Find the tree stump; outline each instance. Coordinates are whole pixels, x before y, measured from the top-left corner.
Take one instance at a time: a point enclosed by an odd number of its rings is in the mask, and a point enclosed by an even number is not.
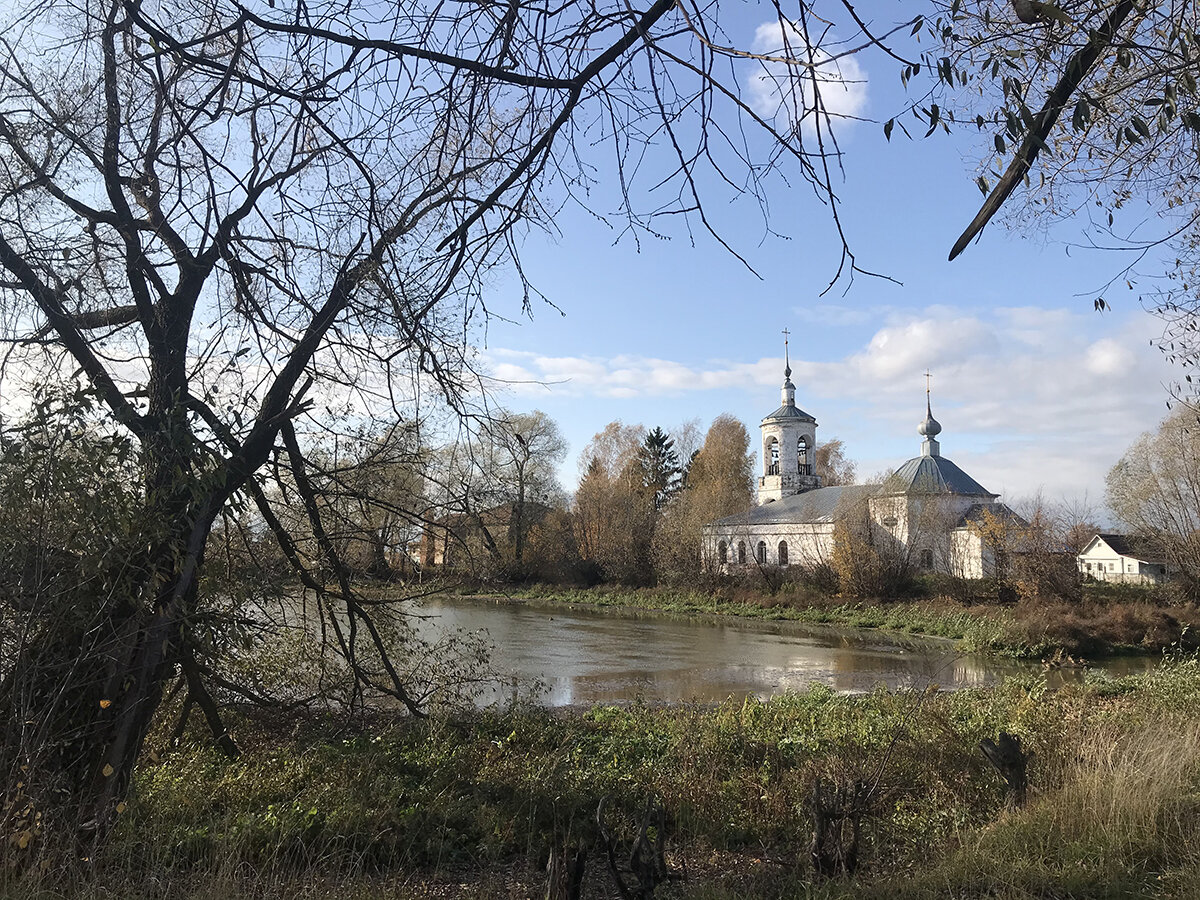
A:
[[[548,882],[546,900],[580,900],[588,851],[583,847],[568,847],[556,842],[551,848],[549,861],[547,866],[548,874]]]
[[[811,799],[813,822],[813,836],[810,848],[810,856],[814,872],[822,878],[852,874],[857,868],[862,816],[866,813],[871,792],[862,780],[855,781],[853,785],[843,784],[828,787],[820,778],[814,782]]]
[[[1008,787],[1008,806],[1012,808],[1020,808],[1025,804],[1027,795],[1027,766],[1033,755],[1025,753],[1021,747],[1020,739],[1012,734],[1001,731],[996,741],[986,738],[980,742],[980,749],[993,767],[1002,775]]]
[[[620,843],[604,822],[604,813],[608,798],[604,797],[598,806],[596,817],[600,840],[605,850],[609,871],[622,900],[652,900],[656,889],[660,884],[678,877],[667,868],[665,856],[665,840],[667,821],[665,808],[653,798],[649,798],[634,841],[623,864],[620,860]],[[652,839],[650,833],[652,829],[654,834]]]

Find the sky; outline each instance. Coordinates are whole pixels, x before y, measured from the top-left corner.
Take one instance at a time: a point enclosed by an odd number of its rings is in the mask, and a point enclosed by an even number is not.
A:
[[[535,230],[518,237],[523,274],[549,299],[522,313],[523,286],[513,272],[497,274],[485,297],[493,317],[473,335],[494,402],[518,412],[541,409],[557,421],[570,447],[559,474],[568,491],[577,484],[580,452],[612,420],[666,429],[695,421],[703,431],[718,414],[731,413],[745,423],[756,446],[759,421],[779,405],[786,328],[798,404],[818,420],[817,441],[840,437],[863,477],[891,469],[919,453],[927,371],[932,373],[932,410],[942,425],[941,450],[989,489],[1012,501],[1040,491],[1048,499],[1103,501],[1105,474],[1132,442],[1167,414],[1168,383],[1181,377],[1151,343],[1162,328],[1139,304],[1140,284],[1103,290],[1111,309],[1096,313],[1091,300],[1130,261],[1120,253],[1082,248],[1086,219],[1055,224],[993,222],[957,261],[947,262],[949,248],[979,207],[978,164],[993,137],[969,129],[910,140],[897,128],[886,141],[881,124],[902,109],[906,98],[895,61],[868,52],[843,58],[827,84],[826,99],[848,118],[838,124],[843,173],[837,184],[842,224],[860,265],[887,278],[860,275],[827,291],[841,249],[829,214],[791,162],[783,161],[768,193],[769,221],[756,202],[711,179],[699,183],[709,219],[743,261],[681,216],[657,221],[658,235],[634,234],[598,217],[616,212],[620,199],[607,148],[575,145],[596,176],[584,204],[567,201],[553,216],[553,234]],[[807,92],[780,97],[787,80],[778,66],[747,61],[735,65],[743,98],[759,115],[795,116]],[[762,53],[778,48],[782,36],[771,4],[746,1],[724,6],[727,43]],[[669,155],[660,135],[626,150],[648,184]],[[894,0],[868,0],[855,6],[862,16],[884,27],[911,15],[915,6]],[[1117,227],[1138,228],[1135,205],[1119,212]],[[1022,189],[1009,202],[1020,210]]]
[[[1162,329],[1124,282],[1103,292],[1112,309],[1095,312],[1091,298],[1130,261],[1117,252],[1080,247],[1086,221],[1010,227],[996,220],[957,261],[947,262],[948,249],[981,205],[977,166],[991,135],[967,131],[908,141],[897,131],[886,141],[880,123],[899,111],[903,98],[896,63],[864,54],[843,61],[842,76],[852,83],[838,101],[843,111],[863,120],[839,124],[845,173],[838,187],[844,229],[861,265],[892,280],[862,276],[823,294],[837,267],[838,246],[829,215],[795,173],[771,191],[769,231],[757,206],[715,191],[707,213],[750,268],[709,237],[678,226],[661,238],[621,236],[587,211],[569,204],[554,218],[558,235],[527,234],[520,249],[524,273],[555,305],[535,302],[530,316],[521,315],[521,288],[515,276],[497,280],[487,302],[499,314],[480,336],[479,360],[492,377],[498,401],[514,411],[543,410],[557,421],[571,448],[560,472],[568,490],[577,483],[579,454],[593,435],[613,420],[666,428],[697,419],[704,430],[716,415],[729,412],[745,423],[756,445],[760,420],[779,405],[786,328],[798,405],[818,419],[817,441],[841,438],[863,477],[895,467],[921,451],[916,426],[924,417],[926,370],[932,373],[932,410],[943,426],[941,451],[991,490],[1012,501],[1040,492],[1049,500],[1103,502],[1104,476],[1133,440],[1167,414],[1168,383],[1180,377],[1150,342]],[[727,25],[730,41],[762,51],[778,40],[766,9],[747,3]],[[759,111],[781,106],[771,73],[748,61],[741,77],[748,101]],[[600,185],[589,201],[603,213],[617,206]]]

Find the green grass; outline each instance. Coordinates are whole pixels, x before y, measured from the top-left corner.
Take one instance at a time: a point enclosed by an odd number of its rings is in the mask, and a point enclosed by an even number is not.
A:
[[[1200,662],[1183,657],[1147,675],[1117,680],[1098,678],[1054,692],[1040,679],[1013,679],[991,690],[841,696],[822,687],[765,701],[730,702],[711,707],[600,707],[570,715],[530,709],[429,722],[379,721],[350,733],[321,718],[287,724],[245,714],[236,725],[246,753],[232,762],[196,742],[139,771],[129,805],[110,844],[97,857],[89,894],[74,882],[0,876],[0,897],[66,896],[279,897],[531,896],[543,891],[541,861],[555,837],[586,842],[594,838],[593,814],[601,797],[611,797],[610,822],[627,829],[650,794],[661,799],[671,814],[669,848],[695,877],[661,896],[713,900],[759,897],[878,898],[1188,897],[1200,883]],[[806,864],[811,787],[816,778],[878,785],[864,831],[863,867],[854,879],[815,882]],[[1030,805],[1020,812],[1004,811],[1004,786],[976,748],[1001,729],[1016,733],[1032,753]],[[607,884],[598,863],[590,879]]]
[[[627,613],[650,611],[673,616],[712,618],[728,616],[887,631],[952,639],[961,650],[1022,658],[1045,659],[1057,656],[1091,659],[1123,655],[1157,655],[1177,648],[1200,648],[1200,609],[1193,604],[1169,602],[1167,595],[1131,586],[1089,586],[1078,600],[1026,600],[1010,605],[987,603],[964,604],[938,594],[936,580],[918,586],[928,594],[924,598],[881,601],[846,600],[800,584],[785,584],[773,594],[742,582],[716,582],[710,590],[659,588],[630,589],[612,586],[578,589],[536,585],[483,593],[476,589],[475,596],[503,596],[533,604],[619,609]],[[471,596],[472,590],[460,589],[460,595]]]

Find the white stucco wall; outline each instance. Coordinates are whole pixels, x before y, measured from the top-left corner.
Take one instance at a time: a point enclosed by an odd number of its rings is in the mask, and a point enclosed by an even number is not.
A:
[[[739,541],[746,544],[746,565],[752,567],[756,565],[754,554],[759,540],[767,544],[766,566],[779,566],[779,543],[784,540],[787,544],[788,566],[802,565],[810,566],[831,561],[833,546],[833,523],[828,523],[805,524],[753,525],[725,527],[710,525],[704,527],[703,551],[706,568],[715,568],[719,563],[719,543],[724,540],[728,546],[727,567],[731,570],[738,568],[737,548]]]
[[[737,544],[742,541],[746,547],[745,568],[756,568],[755,551],[760,540],[767,544],[765,566],[779,566],[779,543],[786,540],[788,548],[788,566],[811,566],[832,562],[834,546],[834,523],[742,525],[721,527],[710,524],[704,528],[702,548],[704,567],[707,571],[738,571],[744,567],[738,563]],[[981,578],[992,574],[994,565],[991,553],[979,536],[967,527],[937,532],[930,530],[913,534],[920,539],[912,548],[901,544],[890,529],[873,522],[875,546],[883,548],[889,540],[898,542],[889,549],[908,554],[914,572],[931,571],[947,573],[966,578]],[[931,551],[933,564],[930,570],[921,566],[921,550]],[[726,564],[721,567],[719,544],[725,540],[727,548]]]
[[[950,536],[949,553],[945,568],[949,573],[958,577],[972,579],[982,578],[991,573],[994,568],[991,551],[986,548],[980,535],[967,527],[953,530]]]

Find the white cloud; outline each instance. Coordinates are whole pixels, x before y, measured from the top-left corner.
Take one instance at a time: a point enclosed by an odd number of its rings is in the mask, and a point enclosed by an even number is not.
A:
[[[885,327],[877,332],[864,352],[848,360],[849,364],[859,366],[865,375],[882,380],[921,370],[937,359],[939,366],[955,365],[994,353],[997,344],[993,329],[975,317],[960,317],[952,319],[919,318],[901,325]]]
[[[778,366],[768,360],[753,364],[732,364],[703,371],[674,361],[645,357],[620,356],[609,359],[586,357],[549,357],[530,352],[494,349],[483,354],[484,365],[489,365],[492,377],[519,394],[540,393],[551,390],[564,395],[592,395],[604,397],[625,397],[643,395],[669,395],[741,385],[749,381],[765,384],[778,379]]]
[[[773,21],[764,23],[757,28],[752,48],[755,53],[774,58],[755,62],[756,68],[749,78],[747,102],[755,112],[767,119],[781,119],[790,127],[800,126],[808,130],[815,129],[816,95],[834,126],[847,124],[864,113],[868,97],[867,75],[853,55],[836,58],[824,49],[807,46],[802,33],[791,23]],[[827,34],[825,43],[835,43]]]
[[[1069,309],[999,308],[970,315],[941,306],[904,314],[896,313],[854,350],[833,361],[806,360],[803,341],[793,342],[791,363],[800,405],[819,419],[822,435],[847,438],[852,454],[865,462],[864,472],[898,464],[918,450],[917,424],[923,416],[924,370],[933,372],[933,408],[943,427],[943,451],[991,489],[1024,496],[1044,486],[1048,497],[1102,494],[1104,474],[1140,432],[1153,428],[1165,412],[1165,387],[1172,373],[1148,339],[1156,334],[1157,321],[1141,313],[1103,319]],[[655,398],[678,398],[681,412],[690,415],[721,412],[737,396],[736,409],[751,430],[776,399],[783,368],[782,357],[692,365],[653,357],[554,357],[494,350],[488,353],[508,373],[519,370],[517,393],[531,396],[613,398],[610,408],[597,403],[595,429],[612,417],[635,421],[643,414],[635,404]]]
[[[1087,349],[1086,362],[1088,370],[1091,374],[1099,376],[1116,376],[1129,368],[1134,362],[1133,355],[1128,348],[1121,345],[1112,339],[1106,338],[1095,342]]]

